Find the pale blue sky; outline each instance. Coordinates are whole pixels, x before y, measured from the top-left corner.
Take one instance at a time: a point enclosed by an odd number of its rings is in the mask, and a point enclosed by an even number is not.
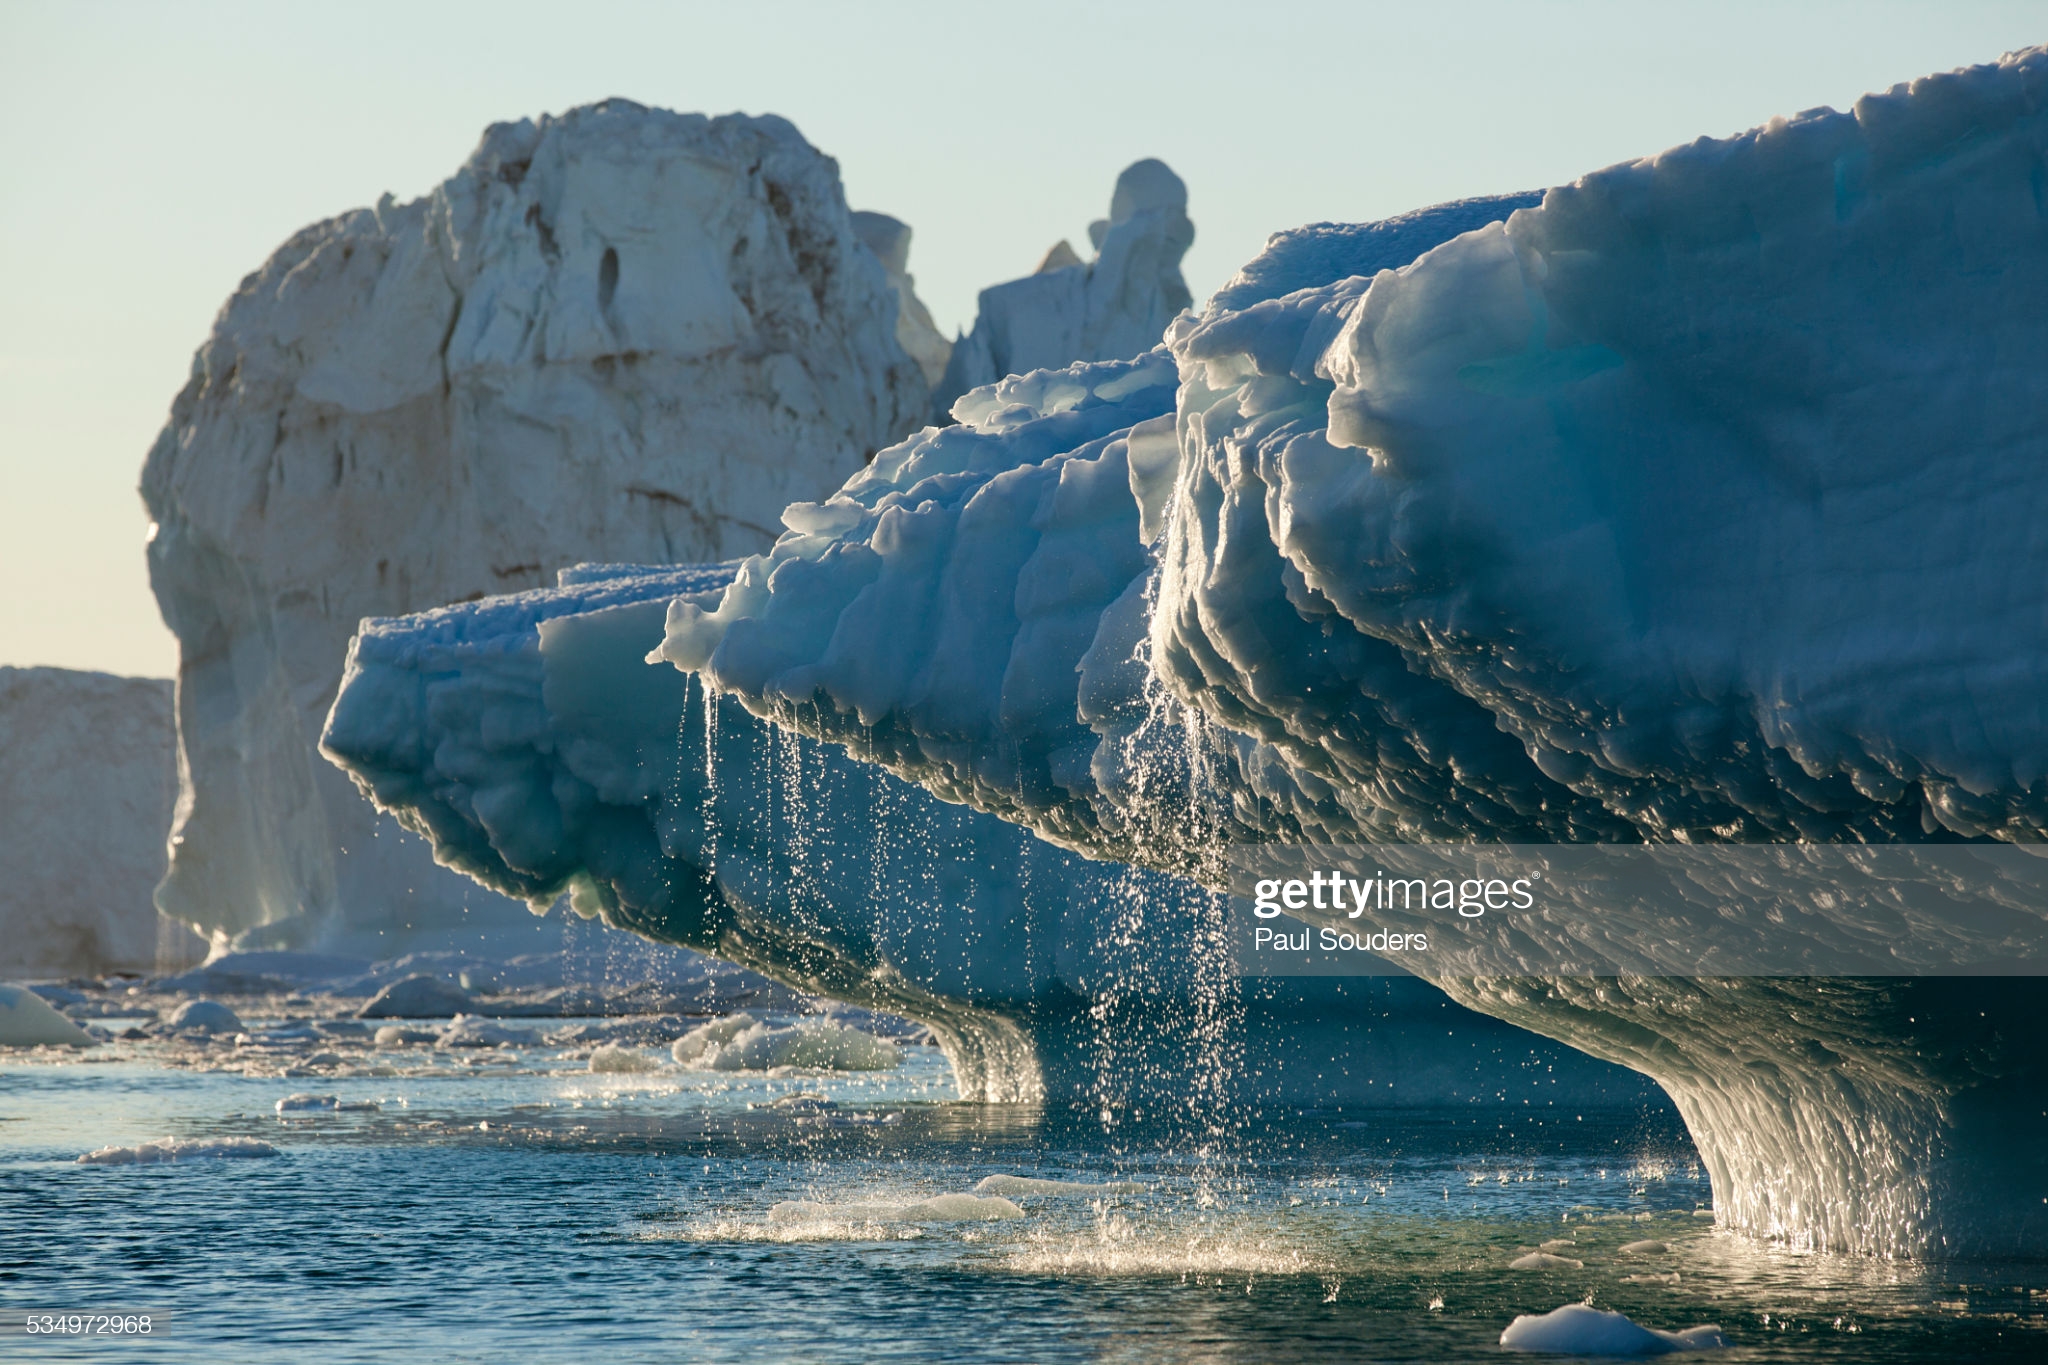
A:
[[[893,212],[915,228],[911,269],[943,328],[970,323],[977,288],[1027,271],[1059,236],[1082,242],[1123,164],[1162,156],[1188,181],[1198,236],[1185,270],[1199,300],[1278,229],[1314,219],[1364,220],[1463,195],[1539,187],[1702,135],[1727,135],[1768,119],[2048,40],[2048,0],[1923,3],[1467,3],[891,4],[368,3],[308,4],[0,3],[0,583],[0,661],[170,674],[176,653],[147,589],[136,474],[221,300],[295,228],[390,193],[423,194],[462,162],[485,124],[616,95],[682,110],[780,112],[840,163],[852,206]]]

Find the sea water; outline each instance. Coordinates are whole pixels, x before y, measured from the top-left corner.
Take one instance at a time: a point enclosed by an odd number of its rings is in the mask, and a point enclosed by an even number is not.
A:
[[[301,1039],[245,1012],[242,1042],[164,1039],[0,1054],[0,1354],[23,1359],[570,1361],[1433,1361],[1501,1356],[1500,1335],[1515,1317],[1584,1302],[1667,1332],[1718,1323],[1731,1361],[2048,1359],[2048,1266],[1890,1263],[1787,1253],[1714,1230],[1708,1181],[1669,1111],[1567,1115],[1275,1108],[1233,1116],[1223,1140],[1129,1114],[956,1103],[950,1070],[936,1048],[910,1045],[894,1071],[688,1072],[648,1045],[645,1071],[591,1071],[589,1046],[465,1047]],[[21,1319],[44,1313],[153,1315],[149,1340],[90,1341],[24,1334]],[[171,1138],[191,1155],[140,1164],[79,1163],[79,1156]],[[261,1144],[275,1156],[201,1155]]]

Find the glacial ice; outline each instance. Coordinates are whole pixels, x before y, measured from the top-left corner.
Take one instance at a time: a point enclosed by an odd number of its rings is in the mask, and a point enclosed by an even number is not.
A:
[[[322,743],[374,799],[432,839],[441,860],[504,892],[547,904],[567,889],[576,908],[664,942],[687,944],[817,993],[929,1024],[969,1098],[1047,1098],[1119,1110],[1152,1097],[1170,1108],[1260,1096],[1387,1105],[1637,1105],[1651,1093],[1640,1079],[1460,1009],[1420,982],[1285,983],[1237,992],[1203,947],[1216,931],[1216,900],[1188,882],[1082,860],[1001,821],[937,799],[806,737],[769,729],[731,700],[714,701],[674,670],[641,662],[663,639],[671,599],[712,603],[733,579],[734,566],[660,569],[584,566],[565,571],[561,587],[363,624]],[[958,428],[908,452],[926,468],[1004,468],[1015,454]],[[1170,366],[1151,365],[1152,392],[1129,397],[1140,415],[1170,402]],[[877,457],[882,488],[904,452]],[[1375,1039],[1368,1055],[1353,1052],[1363,1030]]]
[[[676,1063],[686,1069],[705,1071],[767,1070],[780,1067],[822,1070],[871,1071],[896,1069],[901,1063],[901,1051],[895,1044],[829,1020],[802,1020],[781,1027],[742,1013],[703,1024],[677,1039],[670,1050]]]
[[[1642,1327],[1621,1313],[1596,1309],[1587,1304],[1569,1304],[1541,1315],[1518,1315],[1502,1333],[1499,1345],[1508,1350],[1582,1356],[1642,1356],[1721,1348],[1730,1345],[1717,1326],[1699,1326],[1675,1333]]]
[[[340,921],[361,941],[386,947],[410,926],[518,921],[522,911],[434,867],[426,847],[363,804],[314,749],[357,620],[540,584],[577,560],[714,560],[766,547],[784,505],[826,493],[928,413],[928,382],[896,340],[902,289],[864,244],[844,202],[836,167],[780,118],[682,116],[614,99],[544,119],[492,125],[462,169],[421,199],[352,211],[296,233],[228,299],[143,470],[152,582],[166,622],[179,637],[178,738],[182,780],[161,907],[223,939],[273,925],[261,946],[303,946]],[[157,800],[154,771],[136,797]]]
[[[1403,231],[1284,233],[1213,302],[1139,360],[1008,378],[955,404],[961,426],[911,437],[823,503],[790,509],[788,533],[714,600],[678,599],[660,653],[765,718],[1086,852],[1219,882],[1230,842],[2048,840],[2042,577],[2048,270],[2041,169],[2048,146],[2048,51],[2036,50],[1591,174],[1485,226],[1470,203],[1414,215]],[[1686,1114],[1728,1225],[1813,1246],[1906,1255],[2048,1245],[2048,1134],[2039,1108],[2038,987],[2022,980],[1509,980],[1437,975],[1455,999],[1656,1076]],[[1170,364],[1174,395],[1139,415],[1140,372]],[[1411,262],[1343,257],[1428,244],[1427,223],[1460,230]]]
[[[160,1139],[131,1146],[109,1145],[79,1156],[76,1160],[79,1164],[110,1165],[152,1164],[202,1159],[270,1157],[280,1155],[279,1149],[268,1143],[245,1137],[205,1139],[182,1139],[172,1135]]]
[[[0,984],[0,1046],[25,1047],[48,1045],[92,1046],[94,1039],[32,990],[17,985]]]
[[[1086,263],[1063,240],[1048,254],[1035,273],[981,291],[975,327],[954,345],[943,379],[934,386],[934,419],[944,425],[960,396],[1011,375],[1083,361],[1121,359],[1155,346],[1168,323],[1192,301],[1179,265],[1194,236],[1184,183],[1161,161],[1146,158],[1124,169],[1115,184],[1109,218],[1091,228],[1096,252]]]
[[[0,972],[12,977],[156,970],[161,922],[151,897],[165,866],[165,844],[178,784],[172,734],[172,689],[169,681],[61,669],[0,667],[0,865]]]

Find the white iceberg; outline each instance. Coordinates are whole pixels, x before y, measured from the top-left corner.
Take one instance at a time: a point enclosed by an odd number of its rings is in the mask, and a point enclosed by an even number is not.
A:
[[[586,566],[565,572],[561,587],[363,625],[323,745],[374,799],[432,838],[440,859],[496,888],[546,905],[567,889],[577,909],[658,939],[694,946],[812,991],[929,1023],[967,1097],[1150,1102],[1154,1113],[1254,1092],[1303,1102],[1639,1105],[1654,1094],[1641,1079],[1458,1008],[1415,980],[1289,984],[1228,1003],[1205,976],[1200,946],[1215,924],[1217,900],[1194,884],[1065,854],[1014,825],[938,799],[811,739],[769,729],[731,700],[711,702],[687,677],[641,661],[662,639],[672,599],[711,606],[735,578],[732,565],[656,569]],[[1171,366],[1124,363],[1103,367],[1116,400],[1090,396],[1069,419],[1019,428],[1015,440],[960,427],[917,443],[909,458],[927,473],[999,472],[1046,445],[1046,431],[1109,429],[1171,406]],[[1131,1001],[1113,1038],[1090,1015],[1096,998],[1122,993]],[[1222,1008],[1244,1012],[1226,1036],[1185,1026]],[[1235,1069],[1214,1064],[1215,1046],[1254,1048],[1254,1064]],[[892,452],[871,486],[886,494],[902,452]],[[1373,1053],[1332,1066],[1368,1028]],[[515,708],[533,722],[504,725]]]
[[[469,930],[523,915],[435,866],[426,845],[376,816],[314,752],[350,636],[359,619],[549,583],[557,569],[590,558],[646,562],[716,560],[766,547],[785,504],[824,495],[926,415],[928,382],[897,342],[898,290],[851,223],[835,165],[778,117],[679,115],[613,99],[553,117],[491,125],[466,164],[423,198],[354,210],[297,232],[227,300],[143,472],[152,587],[180,646],[178,738],[182,782],[169,870],[156,899],[167,911],[224,939],[266,925],[277,944],[344,930],[384,948],[404,931],[460,922]],[[514,731],[529,721],[508,710],[498,721]]]
[[[2037,393],[2048,328],[2038,169],[2048,151],[2048,52],[2037,50],[1588,175],[1493,223],[1469,202],[1411,216],[1398,232],[1320,227],[1283,235],[1199,316],[1180,317],[1154,352],[1003,379],[954,403],[958,424],[887,449],[831,499],[788,507],[777,546],[716,581],[677,577],[657,654],[762,718],[1077,850],[1222,884],[1222,847],[1264,841],[1893,841],[2048,838],[2048,731],[2036,716],[2048,627],[2037,600],[2048,544],[2034,533],[2048,419]],[[2048,1136],[2035,1095],[2040,990],[2030,980],[1517,980],[1441,969],[1435,979],[1460,1001],[1657,1077],[1686,1115],[1727,1226],[1814,1246],[1891,1255],[2048,1246],[2048,1206],[2009,1192],[2043,1187]],[[507,647],[501,678],[562,640],[546,745],[613,730],[578,758],[541,761],[499,721],[421,722],[421,659],[457,640],[509,640],[512,605],[366,627],[328,732],[329,751],[482,876],[578,890],[608,916],[854,984],[875,981],[888,912],[839,887],[797,888],[734,818],[691,823],[686,791],[723,816],[731,799],[681,776],[628,779],[618,758],[701,701],[705,749],[723,756],[731,705],[657,683],[620,660],[649,610],[622,595],[612,612],[561,603],[533,654]],[[810,809],[879,808],[816,749],[776,737]],[[1971,946],[1940,932],[1899,943],[1915,969],[1966,970]],[[1614,914],[1604,930],[1670,971],[1686,945]],[[565,802],[545,784],[580,760],[593,801]],[[1846,931],[1841,907],[1817,906],[1810,931],[1822,943]],[[483,739],[443,758],[438,727]],[[1435,223],[1449,238],[1409,260]],[[1160,971],[1188,966],[1153,943]]]
[[[1085,361],[1122,359],[1156,346],[1168,323],[1192,302],[1179,266],[1194,237],[1186,186],[1164,162],[1146,158],[1126,168],[1115,183],[1109,218],[1090,227],[1096,254],[1085,263],[1064,240],[1055,246],[1033,274],[981,291],[974,328],[954,345],[943,377],[934,388],[934,412],[941,423],[956,415],[952,405],[964,394],[1012,375]]]
[[[1012,377],[955,404],[962,426],[912,438],[814,509],[716,600],[675,604],[661,654],[762,716],[1078,849],[1222,883],[1220,849],[1234,842],[1897,842],[2048,838],[2048,729],[2038,722],[2048,630],[2035,585],[2048,571],[2032,508],[2047,495],[2048,410],[2037,399],[2048,328],[2038,168],[2048,151],[2048,51],[2037,50],[1594,173],[1486,226],[1457,204],[1436,216],[1471,227],[1414,260],[1308,287],[1307,269],[1398,238],[1320,228],[1283,236],[1201,315],[1178,319],[1153,357],[1178,382],[1172,410],[1119,428],[1104,407],[1130,398],[1111,365]],[[2040,992],[2028,978],[1961,980],[1979,946],[1943,926],[1893,936],[1901,966],[1949,975],[1898,981],[1509,980],[1437,968],[1456,999],[1656,1076],[1687,1116],[1728,1226],[1832,1249],[1906,1255],[2048,1246],[2048,1205],[2008,1193],[2048,1185],[2048,1127],[2034,1095]],[[1609,916],[1603,931],[1675,974],[1698,958],[1658,926]],[[1816,902],[1801,930],[1823,946],[1860,932],[1844,905]]]

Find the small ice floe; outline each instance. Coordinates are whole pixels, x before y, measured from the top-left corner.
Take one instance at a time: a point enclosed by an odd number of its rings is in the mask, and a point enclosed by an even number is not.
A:
[[[180,1032],[193,1032],[207,1034],[236,1034],[243,1031],[243,1023],[231,1008],[214,1000],[196,999],[181,1003],[167,1021],[169,1029]]]
[[[39,995],[27,988],[0,984],[0,1046],[35,1046],[39,1045],[92,1046],[93,1038]]]
[[[131,1147],[107,1146],[80,1156],[75,1160],[81,1164],[116,1165],[149,1164],[211,1158],[244,1158],[279,1156],[279,1150],[270,1144],[249,1138],[183,1139],[168,1136]]]
[[[631,1048],[606,1043],[594,1049],[589,1058],[588,1069],[594,1073],[635,1074],[660,1070],[661,1063],[641,1052]]]
[[[1669,1252],[1668,1244],[1651,1238],[1628,1243],[1619,1248],[1620,1255],[1644,1256],[1663,1255]]]
[[[438,1031],[400,1025],[385,1025],[377,1029],[372,1040],[375,1046],[383,1048],[438,1042],[439,1036]]]
[[[1509,1268],[1515,1270],[1551,1270],[1583,1268],[1583,1261],[1543,1251],[1537,1251],[1520,1256],[1509,1263]]]
[[[364,1019],[389,1018],[441,1018],[459,1015],[475,1005],[470,993],[459,986],[433,975],[415,974],[389,984],[358,1011],[358,1017]]]
[[[1146,1186],[1134,1182],[1112,1182],[1096,1183],[1034,1178],[1005,1174],[987,1176],[975,1185],[976,1193],[986,1195],[1015,1196],[1083,1196],[1144,1193]]]
[[[1540,1251],[1556,1254],[1562,1254],[1576,1249],[1578,1244],[1574,1239],[1553,1239],[1542,1242],[1539,1246]]]
[[[1678,1284],[1682,1278],[1680,1272],[1674,1270],[1669,1272],[1645,1272],[1621,1276],[1622,1282],[1633,1284]]]
[[[459,1014],[437,1035],[436,1042],[442,1048],[485,1048],[531,1046],[539,1040],[533,1030],[508,1027],[475,1015]]]
[[[901,1064],[901,1051],[896,1045],[829,1020],[804,1020],[788,1026],[775,1026],[744,1012],[704,1024],[677,1039],[671,1051],[675,1061],[686,1069],[698,1071],[768,1070],[781,1067],[821,1070],[871,1071],[893,1069]]]
[[[1009,1199],[960,1193],[947,1194],[903,1206],[876,1203],[828,1204],[809,1201],[789,1201],[776,1204],[769,1210],[770,1223],[931,1223],[1016,1220],[1026,1216],[1023,1210]]]
[[[1510,1350],[1570,1355],[1643,1356],[1726,1347],[1730,1344],[1716,1325],[1697,1326],[1681,1332],[1669,1332],[1643,1327],[1619,1312],[1599,1310],[1585,1304],[1567,1304],[1543,1315],[1518,1315],[1502,1333],[1499,1345]]]

